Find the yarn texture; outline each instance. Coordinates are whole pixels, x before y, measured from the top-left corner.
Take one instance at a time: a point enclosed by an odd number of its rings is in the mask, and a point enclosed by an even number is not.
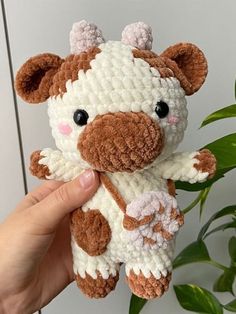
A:
[[[121,41],[105,41],[101,32],[94,24],[83,21],[73,24],[70,36],[71,54],[63,59],[55,55],[47,53],[30,58],[18,71],[15,83],[17,93],[28,103],[38,103],[48,100],[48,111],[49,121],[57,149],[47,148],[33,152],[30,161],[30,172],[40,179],[55,180],[67,182],[77,177],[83,171],[89,168],[98,171],[101,183],[95,195],[86,204],[72,212],[70,227],[74,270],[76,283],[83,293],[91,298],[103,298],[114,289],[119,278],[120,266],[124,264],[127,283],[133,293],[140,297],[148,299],[159,298],[167,291],[170,283],[176,236],[184,222],[184,218],[177,204],[174,181],[178,180],[193,183],[202,182],[214,176],[216,169],[216,160],[213,154],[208,150],[188,152],[176,152],[178,145],[182,141],[187,124],[187,105],[186,96],[198,91],[204,82],[207,74],[207,61],[201,50],[192,43],[179,43],[168,48],[161,54],[151,51],[153,37],[151,27],[142,22],[133,23],[125,27]]]

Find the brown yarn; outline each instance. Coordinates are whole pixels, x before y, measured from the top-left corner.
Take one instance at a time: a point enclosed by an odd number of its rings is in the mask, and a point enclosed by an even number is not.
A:
[[[161,152],[164,144],[164,135],[159,125],[151,118],[146,114],[142,112],[129,112],[125,113],[121,112],[111,113],[97,116],[91,123],[89,123],[79,137],[78,148],[84,161],[85,160],[95,169],[99,171],[118,172],[132,172],[138,169],[142,169],[147,165],[154,161]]]
[[[199,160],[199,163],[195,163],[194,166],[198,171],[204,172],[208,172],[209,174],[208,178],[210,179],[210,178],[214,177],[216,170],[216,166],[217,162],[215,157],[208,149],[204,149],[200,151],[200,154],[193,157]]]
[[[169,283],[171,279],[171,273],[168,273],[166,277],[162,275],[160,279],[156,279],[153,275],[153,274],[148,278],[145,277],[141,271],[138,275],[135,274],[133,270],[131,270],[129,274],[130,275],[126,277],[129,286],[133,293],[139,297],[146,299],[152,299],[157,297],[157,298],[161,297],[164,293],[164,292],[168,290],[169,286]]]
[[[204,82],[208,72],[207,61],[202,51],[198,47],[193,44],[189,43],[180,43],[167,48],[160,56],[165,64],[169,68],[173,71],[175,77],[179,80],[181,85],[185,91],[187,95],[191,95],[197,91],[201,87]]]
[[[37,103],[44,102],[49,96],[49,89],[52,84],[54,76],[63,62],[64,60],[58,56],[53,54],[48,53],[44,53],[31,58],[27,61],[22,66],[17,73],[15,81],[15,88],[19,96],[27,102],[30,103]]]
[[[99,271],[96,271],[97,275],[97,279],[93,279],[90,275],[86,273],[85,278],[82,278],[78,273],[75,277],[76,282],[78,286],[82,291],[84,294],[91,298],[103,298],[107,295],[113,290],[115,289],[116,284],[119,279],[119,273],[117,272],[116,276],[109,275],[108,279],[104,279],[100,273]]]
[[[172,208],[170,217],[171,219],[175,219],[181,227],[184,223],[184,214],[182,212],[178,211],[177,210],[176,208]]]
[[[85,212],[80,209],[76,209],[71,215],[71,224],[70,226],[71,232],[75,240],[79,247],[83,249],[88,255],[93,256],[97,256],[103,254],[106,250],[107,246],[111,239],[111,230],[109,224],[106,219],[99,210],[89,210]]]
[[[79,70],[83,70],[85,72],[89,69],[91,68],[90,63],[101,50],[100,49],[96,47],[91,47],[87,52],[83,52],[78,55],[69,55],[65,60],[61,67],[54,77],[53,80],[53,84],[50,89],[50,96],[52,96],[63,95],[66,91],[66,82],[69,80],[74,81],[78,79],[78,74]]]
[[[46,176],[49,176],[50,174],[49,168],[45,165],[39,164],[39,160],[43,158],[44,157],[40,155],[41,151],[42,150],[37,150],[32,153],[30,157],[30,165],[29,169],[32,175],[35,176],[40,179],[46,179]]]
[[[168,192],[171,196],[175,197],[176,195],[175,182],[173,180],[169,179],[167,179],[167,184]]]
[[[110,180],[108,176],[103,173],[99,173],[101,182],[104,186],[109,192],[114,200],[117,204],[120,209],[125,213],[126,209],[126,203],[123,198],[119,191],[118,190],[113,184],[111,180]]]
[[[146,216],[140,220],[137,220],[136,218],[126,215],[124,216],[123,223],[123,227],[127,230],[131,231],[136,229],[137,228],[143,225],[150,223],[154,218],[154,214],[151,214]]]
[[[199,48],[193,44],[189,43],[179,43],[168,48],[159,56],[155,53],[151,51],[145,50],[133,49],[133,56],[136,58],[140,58],[147,62],[150,66],[156,68],[160,74],[162,78],[169,77],[175,77],[179,80],[182,87],[185,91],[187,95],[190,95],[197,91],[202,85],[204,83],[207,73],[207,62],[205,56]]]
[[[158,70],[162,78],[169,77],[173,77],[174,75],[172,71],[167,67],[163,59],[155,53],[151,51],[147,50],[143,50],[135,49],[133,50],[132,50],[134,58],[140,58],[147,62],[151,67],[153,67]]]
[[[153,245],[157,242],[151,238],[149,238],[145,236],[144,238],[143,236],[143,240],[144,244],[145,244]]]

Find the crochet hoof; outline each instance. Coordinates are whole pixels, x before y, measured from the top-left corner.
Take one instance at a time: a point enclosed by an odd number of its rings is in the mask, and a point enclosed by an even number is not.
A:
[[[119,273],[118,273],[114,276],[110,275],[107,280],[103,278],[99,271],[97,271],[97,277],[98,278],[94,279],[89,275],[88,276],[87,272],[85,278],[82,278],[78,273],[75,278],[76,282],[78,286],[82,291],[85,295],[91,298],[95,298],[97,299],[106,297],[111,291],[115,289],[116,284],[119,279]]]
[[[169,283],[171,279],[171,273],[168,273],[166,277],[162,276],[160,277],[162,278],[157,279],[152,275],[148,278],[145,277],[141,271],[139,274],[140,275],[136,275],[133,270],[131,270],[129,276],[127,276],[127,281],[129,286],[133,293],[139,297],[146,299],[150,299],[157,298],[161,297],[164,293],[164,292],[168,290],[169,286]]]

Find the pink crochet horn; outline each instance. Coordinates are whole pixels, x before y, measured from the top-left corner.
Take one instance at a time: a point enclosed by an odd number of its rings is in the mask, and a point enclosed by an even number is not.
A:
[[[121,41],[126,44],[133,46],[139,49],[151,50],[152,46],[153,37],[152,36],[152,28],[143,22],[135,22],[137,23],[130,24],[125,27],[122,33],[122,39]]]
[[[76,54],[80,54],[81,52],[85,52],[90,48],[98,45],[104,42],[104,37],[103,39],[102,33],[97,27],[96,25],[92,23],[88,23],[87,21],[83,20],[82,21],[74,23],[72,27],[72,29],[70,33],[70,41],[71,53]]]

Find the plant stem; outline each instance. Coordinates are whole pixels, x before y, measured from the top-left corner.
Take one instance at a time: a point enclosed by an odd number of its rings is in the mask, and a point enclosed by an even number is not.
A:
[[[209,260],[211,261],[206,261],[206,263],[211,265],[215,267],[224,271],[228,271],[226,270],[230,269],[225,266],[219,263],[214,260]]]
[[[186,214],[187,213],[197,205],[200,201],[204,190],[200,191],[200,192],[197,197],[192,203],[182,210],[182,213]]]

